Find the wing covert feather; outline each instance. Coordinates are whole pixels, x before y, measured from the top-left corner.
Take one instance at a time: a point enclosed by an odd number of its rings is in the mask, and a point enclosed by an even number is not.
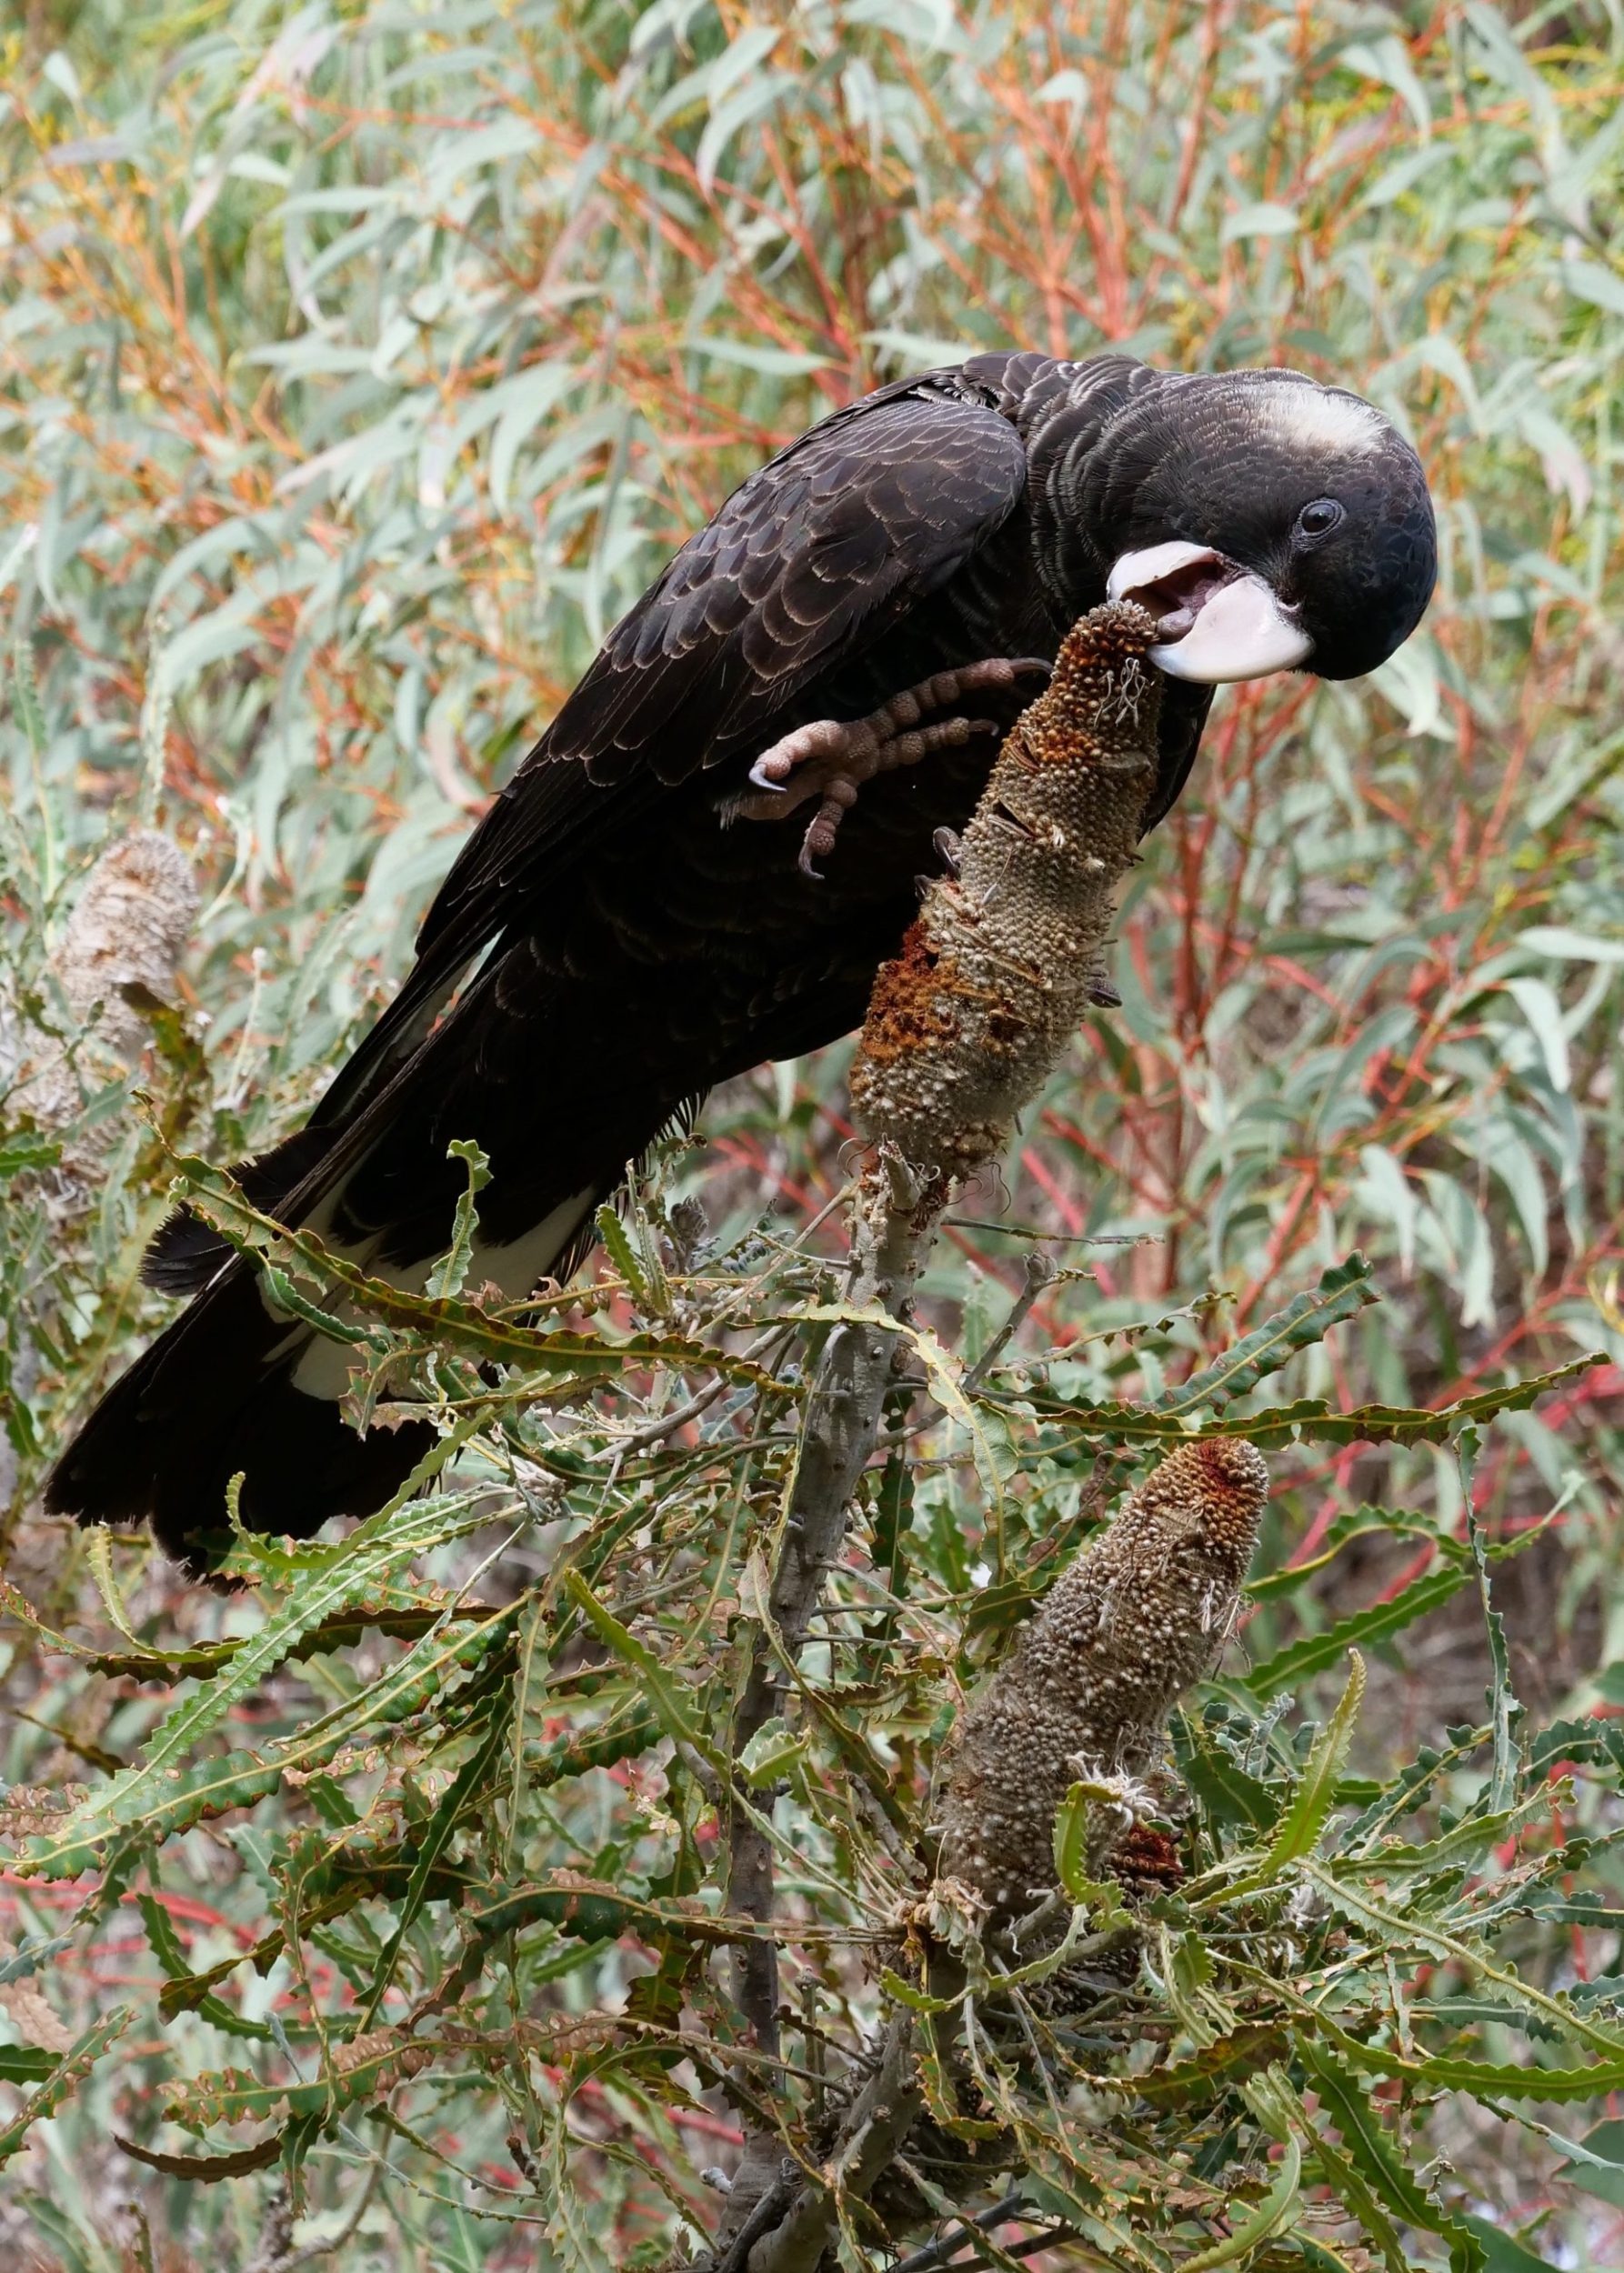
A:
[[[736,753],[820,673],[880,636],[897,617],[947,581],[997,529],[1019,500],[1026,479],[1025,448],[1008,421],[978,401],[927,393],[876,398],[837,414],[788,447],[735,492],[622,621],[455,865],[420,933],[420,953],[449,931],[483,942],[512,918],[514,895],[542,887],[552,853],[576,846],[583,830],[621,824],[644,799]]]
[[[949,375],[901,384],[832,415],[748,478],[682,549],[620,624],[459,854],[418,932],[417,958],[401,991],[321,1103],[318,1121],[343,1121],[415,1046],[434,1013],[492,940],[534,918],[535,909],[603,829],[639,826],[665,792],[705,767],[770,741],[769,722],[821,673],[858,652],[955,575],[1020,501],[1028,474],[1025,448],[1011,425],[977,392],[946,392]]]

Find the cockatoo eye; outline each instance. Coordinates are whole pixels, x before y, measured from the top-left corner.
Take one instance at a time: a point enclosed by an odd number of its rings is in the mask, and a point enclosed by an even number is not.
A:
[[[1314,542],[1321,539],[1338,526],[1344,517],[1344,508],[1337,499],[1328,497],[1315,500],[1305,506],[1298,514],[1296,526],[1298,536]]]

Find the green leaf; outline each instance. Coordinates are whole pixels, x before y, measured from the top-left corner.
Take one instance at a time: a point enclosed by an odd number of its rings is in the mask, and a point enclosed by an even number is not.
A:
[[[1208,1407],[1218,1412],[1281,1368],[1295,1354],[1319,1342],[1328,1331],[1380,1298],[1371,1284],[1372,1266],[1357,1252],[1343,1263],[1324,1271],[1315,1290],[1300,1295],[1184,1384],[1154,1401],[1152,1411],[1187,1417]]]
[[[1321,1399],[1304,1399],[1260,1412],[1207,1422],[1198,1433],[1207,1437],[1245,1437],[1264,1450],[1297,1441],[1342,1446],[1373,1443],[1445,1443],[1464,1422],[1490,1419],[1505,1412],[1526,1409],[1541,1395],[1608,1361],[1604,1353],[1591,1352],[1543,1373],[1479,1392],[1439,1408],[1413,1408],[1374,1404],[1335,1414]],[[1193,1433],[1182,1417],[1150,1407],[1067,1402],[1034,1390],[1026,1398],[1041,1418],[1073,1427],[1080,1442],[1106,1441],[1126,1445],[1180,1442]]]
[[[1561,2176],[1571,2185],[1624,2210],[1624,2119],[1611,2118],[1594,2126],[1579,2141],[1562,2138],[1542,2126],[1534,2127],[1568,2158]]]
[[[1449,2242],[1453,2273],[1477,2273],[1482,2256],[1460,2221],[1439,2209],[1399,2154],[1392,2136],[1370,2106],[1368,2098],[1327,2048],[1305,2035],[1295,2048],[1325,2112],[1337,2128],[1348,2158],[1378,2202],[1400,2222],[1436,2234]]]
[[[1280,1801],[1268,1786],[1241,1767],[1223,1745],[1210,1739],[1199,1727],[1186,1718],[1181,1728],[1175,1721],[1175,1748],[1180,1774],[1210,1816],[1221,1823],[1249,1826],[1258,1832],[1269,1832],[1279,1817]]]
[[[151,1783],[123,1785],[117,1806],[107,1806],[108,1787],[94,1792],[55,1831],[26,1839],[19,1861],[27,1872],[48,1877],[74,1877],[95,1867],[108,1836],[121,1828],[147,1839],[164,1837],[199,1820],[257,1801],[277,1787],[286,1769],[324,1766],[357,1733],[370,1737],[422,1708],[440,1694],[449,1675],[476,1663],[506,1639],[526,1599],[522,1598],[446,1640],[439,1625],[415,1645],[369,1687],[258,1755],[234,1751],[185,1766],[174,1765]]]
[[[1247,2024],[1184,2061],[1168,2064],[1134,2078],[1090,2078],[1095,2088],[1129,2091],[1158,2107],[1181,2109],[1200,2105],[1282,2058],[1292,2048],[1293,2040],[1280,2024]]]
[[[1624,2087],[1624,2053],[1581,2067],[1562,2068],[1529,2064],[1494,2063],[1423,2052],[1412,2058],[1388,2043],[1368,2042],[1343,2030],[1325,2009],[1297,1991],[1289,1982],[1239,1963],[1237,1969],[1266,1986],[1296,2015],[1304,2030],[1312,2032],[1335,2048],[1344,2063],[1362,2073],[1401,2080],[1427,2089],[1459,2090],[1477,2099],[1589,2100]],[[1389,1934],[1383,1947],[1403,1947],[1404,1936]],[[1320,1885],[1322,1877],[1309,1866],[1305,1873]]]
[[[1443,1531],[1430,1516],[1413,1510],[1365,1505],[1339,1511],[1321,1537],[1315,1552],[1308,1559],[1248,1577],[1245,1592],[1252,1602],[1269,1600],[1302,1588],[1330,1564],[1343,1548],[1373,1536],[1424,1539],[1433,1544],[1439,1553],[1462,1559],[1465,1550],[1452,1533]]]
[[[758,1790],[776,1785],[808,1757],[809,1744],[807,1735],[791,1730],[781,1717],[774,1717],[757,1731],[738,1757],[738,1766],[750,1789]]]
[[[642,1898],[574,1873],[559,1873],[556,1882],[490,1890],[492,1899],[467,1914],[471,1944],[481,1946],[541,1922],[577,1938],[616,1939],[629,1932],[649,1929],[718,1946],[760,1936],[765,1930],[755,1920],[726,1917],[693,1903]]]
[[[1058,1807],[1053,1834],[1053,1852],[1059,1885],[1082,1912],[1092,1913],[1094,1929],[1104,1933],[1131,1922],[1124,1907],[1119,1887],[1113,1881],[1095,1882],[1086,1873],[1090,1810],[1102,1801],[1111,1804],[1118,1795],[1086,1779],[1073,1784]]]
[[[1362,2047],[1344,2041],[1340,2047],[1350,2062],[1373,2074],[1411,2081],[1427,2088],[1460,2092],[1479,2100],[1499,2098],[1586,2102],[1624,2088],[1624,2056],[1576,2068],[1490,2063],[1449,2056],[1429,2055],[1411,2061],[1380,2048]]]
[[[610,1202],[597,1207],[595,1221],[598,1240],[632,1296],[641,1305],[646,1305],[649,1289],[642,1265],[617,1207]]]
[[[419,2073],[442,2048],[426,2039],[416,2039],[404,2031],[376,2031],[350,2044],[334,2044],[327,2074],[314,2079],[268,2083],[241,2070],[229,2069],[209,2072],[176,2084],[164,2109],[173,2119],[196,2131],[262,2119],[301,2118],[323,2126],[344,2108],[380,2098],[403,2078]]]
[[[1297,1793],[1278,1826],[1262,1865],[1262,1882],[1269,1883],[1288,1867],[1314,1852],[1336,1801],[1336,1791],[1344,1771],[1363,1696],[1366,1677],[1364,1660],[1356,1650],[1343,1694],[1328,1723],[1316,1739]]]
[[[520,1373],[572,1375],[586,1379],[655,1365],[708,1369],[738,1382],[783,1393],[783,1387],[746,1357],[674,1336],[635,1334],[617,1343],[604,1335],[546,1331],[513,1325],[458,1298],[415,1297],[369,1276],[328,1249],[311,1232],[290,1232],[246,1202],[228,1177],[198,1158],[176,1155],[185,1204],[242,1253],[256,1257],[288,1254],[303,1262],[319,1287],[341,1287],[360,1311],[391,1327],[420,1337],[434,1347],[511,1367]],[[348,1341],[357,1330],[334,1323],[329,1328]]]
[[[1559,2273],[1558,2268],[1498,2227],[1477,2216],[1468,2215],[1459,2222],[1468,2229],[1480,2253],[1478,2262],[1485,2273]]]
[[[651,1651],[630,1633],[597,1598],[579,1572],[572,1568],[565,1574],[565,1590],[609,1651],[637,1674],[659,1720],[668,1734],[690,1745],[727,1773],[696,1713],[695,1704],[682,1684],[673,1679]]]
[[[1216,1988],[1217,1968],[1198,1933],[1188,1929],[1176,1938],[1166,1923],[1158,1923],[1156,1937],[1160,1975],[1168,2001],[1184,2034],[1198,2048],[1206,2049],[1234,2038],[1241,2025],[1238,2014]]]
[[[65,2052],[54,2059],[50,2072],[27,2098],[13,2120],[0,2130],[0,2165],[5,2163],[25,2145],[27,2134],[36,2121],[54,2114],[87,2078],[105,2051],[125,2032],[134,2016],[134,2008],[118,2005],[84,2031]]]
[[[144,1922],[149,1944],[167,1982],[191,1979],[190,1963],[175,1932],[167,1908],[155,1893],[140,1889],[135,1898]],[[202,2018],[226,2033],[263,2041],[274,2040],[274,2032],[267,2023],[246,2020],[214,1994],[206,1992],[191,2007]]]
[[[1274,237],[1296,234],[1300,225],[1298,216],[1288,208],[1273,201],[1249,202],[1234,209],[1226,218],[1220,233],[1220,241],[1226,245],[1255,237]],[[1187,2260],[1185,2273],[1193,2273],[1198,2260]]]
[[[1288,1645],[1245,1675],[1245,1687],[1262,1700],[1282,1692],[1296,1692],[1307,1679],[1338,1662],[1351,1648],[1384,1641],[1444,1604],[1470,1582],[1469,1569],[1447,1568],[1413,1580],[1394,1597],[1343,1617],[1323,1632]]]
[[[19,626],[13,647],[12,689],[17,715],[23,725],[32,755],[36,762],[44,757],[49,735],[39,693],[33,649]]]
[[[625,1713],[614,1715],[603,1726],[563,1734],[524,1756],[526,1773],[530,1787],[541,1790],[566,1778],[583,1775],[595,1767],[612,1767],[647,1752],[659,1737],[659,1716],[640,1697]]]
[[[456,1203],[451,1244],[444,1257],[430,1275],[426,1290],[431,1300],[460,1295],[466,1277],[478,1224],[476,1196],[491,1181],[488,1157],[473,1140],[455,1140],[447,1147],[446,1157],[464,1161],[467,1171],[466,1186]]]
[[[62,1825],[52,1844],[81,1853],[115,1827],[176,1829],[175,1802],[190,1799],[223,1763],[196,1761],[197,1745],[277,1667],[309,1629],[338,1613],[422,1550],[444,1539],[461,1502],[428,1502],[404,1518],[399,1512],[406,1498],[443,1466],[454,1440],[446,1438],[433,1447],[386,1507],[351,1536],[326,1570],[310,1573],[265,1626],[160,1724],[137,1763],[95,1789]],[[224,1806],[244,1805],[275,1787],[279,1772],[256,1760],[236,1772],[241,1787]],[[45,1856],[36,1841],[30,1846],[30,1859],[43,1866]]]
[[[489,1805],[486,1785],[496,1761],[506,1747],[513,1705],[511,1689],[500,1692],[486,1714],[485,1729],[476,1747],[461,1767],[418,1838],[416,1856],[395,1928],[378,1961],[357,2032],[364,2035],[372,2026],[395,1974],[404,1940],[423,1908],[432,1877],[457,1827],[462,1815],[477,1796]]]
[[[63,2055],[31,2046],[0,2045],[0,2080],[14,2084],[37,2082],[52,2075]]]
[[[1543,1992],[1433,1918],[1401,1911],[1345,1881],[1325,1866],[1304,1860],[1298,1867],[1343,1916],[1363,1927],[1376,1947],[1386,1949],[1419,1948],[1435,1958],[1459,1965],[1471,1978],[1495,1985],[1511,2003],[1537,2011],[1569,2037],[1611,2058],[1624,2059],[1624,2032],[1586,2020],[1564,1998]]]
[[[1274,1424],[1307,1441],[1332,1444],[1447,1442],[1464,1422],[1490,1419],[1507,1412],[1527,1409],[1543,1394],[1609,1360],[1603,1352],[1593,1351],[1524,1380],[1479,1391],[1441,1408],[1422,1409],[1368,1405],[1340,1415],[1288,1407],[1261,1416],[1244,1431],[1262,1446],[1288,1440],[1286,1433],[1277,1433]]]
[[[1088,1882],[1086,1869],[1090,1807],[1087,1789],[1082,1783],[1073,1783],[1058,1808],[1053,1829],[1053,1854],[1058,1883],[1075,1904],[1084,1899],[1080,1890]]]
[[[29,1130],[18,1129],[0,1134],[0,1184],[8,1183],[19,1175],[37,1173],[55,1165],[61,1157],[62,1148],[60,1141]]]
[[[888,1998],[910,2010],[922,2015],[937,2015],[955,2009],[963,1997],[935,1997],[905,1979],[889,1968],[882,1968],[879,1975],[880,1984]]]
[[[1074,1908],[1063,1939],[1052,1949],[1028,1963],[996,1976],[1000,1990],[1043,1982],[1063,1969],[1085,1936],[1131,1925],[1132,1920],[1123,1906],[1119,1888],[1113,1881],[1101,1884],[1083,1880],[1088,1897]]]
[[[1285,2230],[1298,2214],[1302,2168],[1301,2145],[1294,2133],[1288,2137],[1277,2174],[1264,2198],[1234,2225],[1228,2238],[1182,2260],[1179,2273],[1215,2273],[1216,2268],[1239,2262]]]
[[[1494,1815],[1469,1815],[1433,1840],[1415,1846],[1393,1839],[1355,1854],[1338,1854],[1337,1866],[1339,1873],[1366,1873],[1389,1880],[1423,1877],[1479,1859],[1499,1846],[1525,1819],[1549,1816],[1551,1801],[1549,1792],[1539,1788],[1518,1807]]]

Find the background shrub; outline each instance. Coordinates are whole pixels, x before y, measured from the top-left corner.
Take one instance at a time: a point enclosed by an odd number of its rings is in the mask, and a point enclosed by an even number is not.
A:
[[[1025,1226],[1074,1268],[1045,1291],[968,1432],[945,1424],[878,1479],[819,1678],[827,1710],[786,1732],[784,1838],[802,1854],[799,2060],[872,2024],[878,1991],[854,1956],[897,1885],[956,1691],[1134,1466],[1127,1425],[1078,1434],[1053,1417],[1088,1401],[1144,1407],[1196,1381],[1208,1421],[1318,1400],[1438,1411],[1603,1354],[1489,1426],[1338,1431],[1280,1419],[1277,1496],[1246,1635],[1188,1719],[1229,1779],[1202,1797],[1209,1865],[1292,1806],[1348,1652],[1372,1656],[1331,1836],[1344,1856],[1393,1824],[1414,1847],[1465,1833],[1398,1906],[1410,1938],[1321,1920],[1305,1978],[1361,2026],[1504,2071],[1498,2087],[1380,2086],[1373,2106],[1438,2198],[1327,2216],[1256,2244],[1282,2264],[1489,2248],[1509,2267],[1614,2262],[1620,2175],[1611,2134],[1567,2152],[1600,2108],[1507,2097],[1519,2067],[1606,2066],[1619,2018],[1611,1713],[1624,1700],[1618,1474],[1620,1094],[1619,667],[1616,406],[1624,35],[1612,7],[37,2],[7,39],[1,291],[3,1057],[0,1392],[10,1441],[6,1880],[15,2150],[0,2229],[44,2265],[276,2263],[274,2169],[210,2188],[123,2157],[274,2149],[304,2162],[298,2246],[417,2267],[656,2261],[713,2213],[697,2175],[738,2118],[657,2031],[726,2029],[725,1999],[682,1934],[605,1917],[606,1938],[542,1912],[469,1957],[481,1887],[547,1883],[560,1866],[673,1903],[716,1882],[716,1812],[670,1730],[724,1738],[747,1578],[769,1547],[808,1331],[844,1177],[844,1054],[767,1070],[715,1099],[701,1149],[675,1149],[588,1292],[488,1391],[474,1342],[400,1324],[386,1350],[466,1426],[444,1493],[340,1549],[243,1549],[257,1590],[230,1598],[179,1588],[138,1539],[94,1540],[35,1514],[35,1486],[74,1414],[163,1314],[134,1284],[179,1149],[218,1163],[286,1130],[400,972],[418,914],[486,797],[621,611],[731,483],[824,409],[884,375],[1007,341],[1187,365],[1285,361],[1368,392],[1413,435],[1434,482],[1445,544],[1439,601],[1422,634],[1371,682],[1233,689],[1179,812],[1149,847],[1123,912],[1118,1014],[1094,1023],[1020,1136],[1007,1189],[969,1196],[929,1282],[947,1362],[972,1365],[1021,1288]],[[156,1019],[141,1104],[89,1054],[71,1119],[47,1126],[21,1085],[65,1024],[52,949],[91,859],[141,821],[192,856],[205,897],[176,1017]],[[1237,2093],[1198,2118],[1136,2116],[1101,2181],[1102,2233],[1086,2245],[1154,2267],[1221,2238],[1223,2199],[1266,2199],[1280,2164],[1267,2119]],[[1214,1393],[1209,1369],[1357,1248],[1380,1297],[1296,1313],[1288,1370]],[[1335,2074],[1297,2080],[1321,2113],[1302,2188],[1336,2188]],[[701,1392],[727,1392],[688,1427],[613,1456]],[[706,1370],[766,1336],[767,1382]],[[1489,1936],[1499,1988],[1439,1938]],[[440,2015],[432,2066],[400,2032],[412,2012]],[[609,1619],[589,1647],[572,1569]],[[627,2015],[586,2050],[565,2023]]]

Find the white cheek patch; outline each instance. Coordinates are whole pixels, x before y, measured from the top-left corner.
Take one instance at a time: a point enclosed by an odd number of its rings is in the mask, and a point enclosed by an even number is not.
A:
[[[1247,573],[1221,588],[1202,605],[1191,629],[1179,639],[1148,648],[1148,660],[1166,675],[1197,684],[1219,685],[1260,677],[1304,665],[1312,646],[1307,632],[1288,615],[1268,586],[1259,577]]]
[[[1379,449],[1390,430],[1386,419],[1374,406],[1348,393],[1325,388],[1305,377],[1300,380],[1283,379],[1258,386],[1251,395],[1251,406],[1264,430],[1294,452],[1343,456],[1370,455]]]

